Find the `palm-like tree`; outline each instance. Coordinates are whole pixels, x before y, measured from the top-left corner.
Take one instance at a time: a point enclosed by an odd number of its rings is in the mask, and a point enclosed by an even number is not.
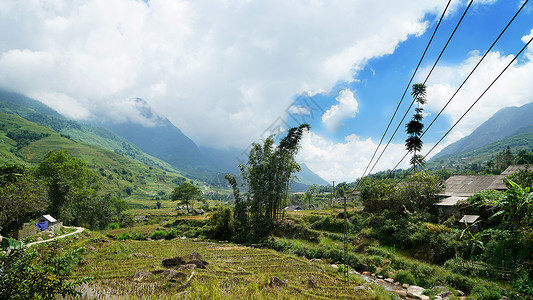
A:
[[[418,83],[413,85],[411,94],[418,106],[415,109],[415,113],[410,121],[406,125],[406,131],[409,137],[406,139],[405,146],[409,153],[413,152],[413,156],[410,161],[416,173],[416,166],[422,166],[425,164],[425,160],[423,156],[416,154],[421,151],[423,143],[420,137],[422,135],[424,126],[421,121],[423,120],[423,109],[419,106],[426,104],[426,85]]]

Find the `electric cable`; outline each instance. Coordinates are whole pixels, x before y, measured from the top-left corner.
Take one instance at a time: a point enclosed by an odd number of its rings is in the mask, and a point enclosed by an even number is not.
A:
[[[441,16],[425,49],[417,65],[405,90],[404,91],[402,96],[393,114],[389,123],[386,128],[384,133],[366,168],[364,172],[362,178],[365,174],[371,164],[384,139],[397,113],[410,86],[413,80],[430,45],[436,33],[451,2],[451,0],[449,0]]]
[[[451,40],[455,34],[458,28],[462,22],[471,5],[474,2],[471,0],[462,15],[460,19],[456,25],[453,31],[432,67],[429,73],[427,75],[424,84],[426,83],[429,77],[442,56],[448,45]],[[402,124],[405,118],[409,112],[411,108],[415,101],[413,100],[401,120],[387,143],[379,156],[370,170],[369,173],[371,173],[376,166],[379,161],[390,144],[393,138]],[[364,178],[365,173],[363,173]]]
[[[526,0],[515,14],[508,23],[488,49],[487,49],[485,53],[461,84],[444,106],[435,117],[432,121],[426,128],[421,136],[422,138],[436,120],[442,113],[462,88],[481,63],[486,57],[505,32],[513,22],[522,10],[529,0]],[[407,152],[391,171],[392,173],[407,156],[410,152]]]

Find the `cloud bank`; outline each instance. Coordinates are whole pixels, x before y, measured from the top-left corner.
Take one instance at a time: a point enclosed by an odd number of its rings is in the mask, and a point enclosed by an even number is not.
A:
[[[443,0],[383,1],[246,1],[122,0],[106,1],[58,0],[24,1],[7,0],[0,3],[0,27],[7,29],[0,32],[0,87],[33,96],[71,118],[82,120],[99,116],[125,118],[121,103],[136,97],[143,98],[152,107],[163,114],[199,144],[215,147],[245,146],[252,141],[289,106],[293,95],[305,91],[330,90],[338,81],[350,81],[369,59],[392,53],[397,45],[412,35],[419,35],[425,31],[427,24],[424,18],[428,14],[438,14],[444,7]]]

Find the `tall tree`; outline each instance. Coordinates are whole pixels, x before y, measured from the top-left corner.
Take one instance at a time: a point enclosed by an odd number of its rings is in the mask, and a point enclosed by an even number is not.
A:
[[[286,137],[282,139],[276,148],[273,137],[267,138],[262,145],[257,143],[252,144],[247,164],[239,166],[243,176],[244,184],[247,188],[247,199],[249,199],[250,212],[252,225],[254,231],[257,236],[261,236],[268,234],[274,221],[280,214],[283,205],[287,198],[290,185],[293,180],[292,174],[300,170],[300,166],[295,162],[295,156],[299,148],[299,143],[304,133],[310,129],[309,124],[303,124],[298,127],[291,128]]]
[[[35,218],[47,210],[49,203],[45,186],[42,181],[38,179],[22,165],[12,165],[4,164],[0,169],[0,233],[5,235],[15,231],[21,228],[24,222],[30,219]]]
[[[411,121],[406,124],[406,131],[408,135],[405,145],[409,153],[414,153],[410,161],[410,162],[415,172],[417,166],[422,166],[425,164],[425,160],[423,156],[416,153],[422,150],[423,143],[421,139],[421,134],[422,136],[424,126],[421,121],[423,120],[423,110],[420,106],[425,104],[427,102],[426,97],[426,85],[418,83],[413,85],[411,94],[416,102],[417,106],[415,109],[415,113],[412,118]]]
[[[48,195],[50,200],[49,213],[60,220],[67,224],[86,226],[92,228],[105,228],[112,218],[113,213],[119,214],[124,208],[124,204],[112,197],[102,197],[99,193],[101,187],[99,177],[87,167],[87,164],[81,159],[71,156],[69,152],[65,150],[55,152],[51,151],[46,154],[36,170],[36,175],[44,180],[48,187]]]
[[[201,190],[192,184],[188,182],[184,182],[184,183],[174,189],[171,196],[171,201],[180,201],[179,204],[185,204],[188,212],[190,212],[189,208],[190,206],[192,211],[193,202],[197,197],[201,195]]]

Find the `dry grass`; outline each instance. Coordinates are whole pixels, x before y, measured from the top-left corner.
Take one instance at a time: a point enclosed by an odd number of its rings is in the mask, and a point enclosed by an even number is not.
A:
[[[103,241],[102,237],[94,233],[79,240],[72,246],[85,246],[89,248],[82,261],[75,269],[75,276],[92,276],[96,279],[82,288],[85,299],[175,299],[178,295],[176,288],[180,283],[169,282],[160,275],[155,275],[144,282],[135,282],[131,279],[136,272],[163,269],[161,263],[163,259],[190,254],[197,251],[209,264],[206,269],[197,269],[190,286],[186,288],[183,297],[193,299],[319,299],[381,299],[390,295],[378,290],[361,290],[362,282],[353,280],[346,283],[337,271],[330,267],[301,258],[276,252],[272,250],[259,249],[230,244],[223,244],[191,240],[153,241]],[[270,276],[276,276],[284,281],[285,285],[281,287],[269,287]],[[137,253],[143,253],[150,258],[133,255]],[[309,279],[313,280],[315,285],[309,283]]]

